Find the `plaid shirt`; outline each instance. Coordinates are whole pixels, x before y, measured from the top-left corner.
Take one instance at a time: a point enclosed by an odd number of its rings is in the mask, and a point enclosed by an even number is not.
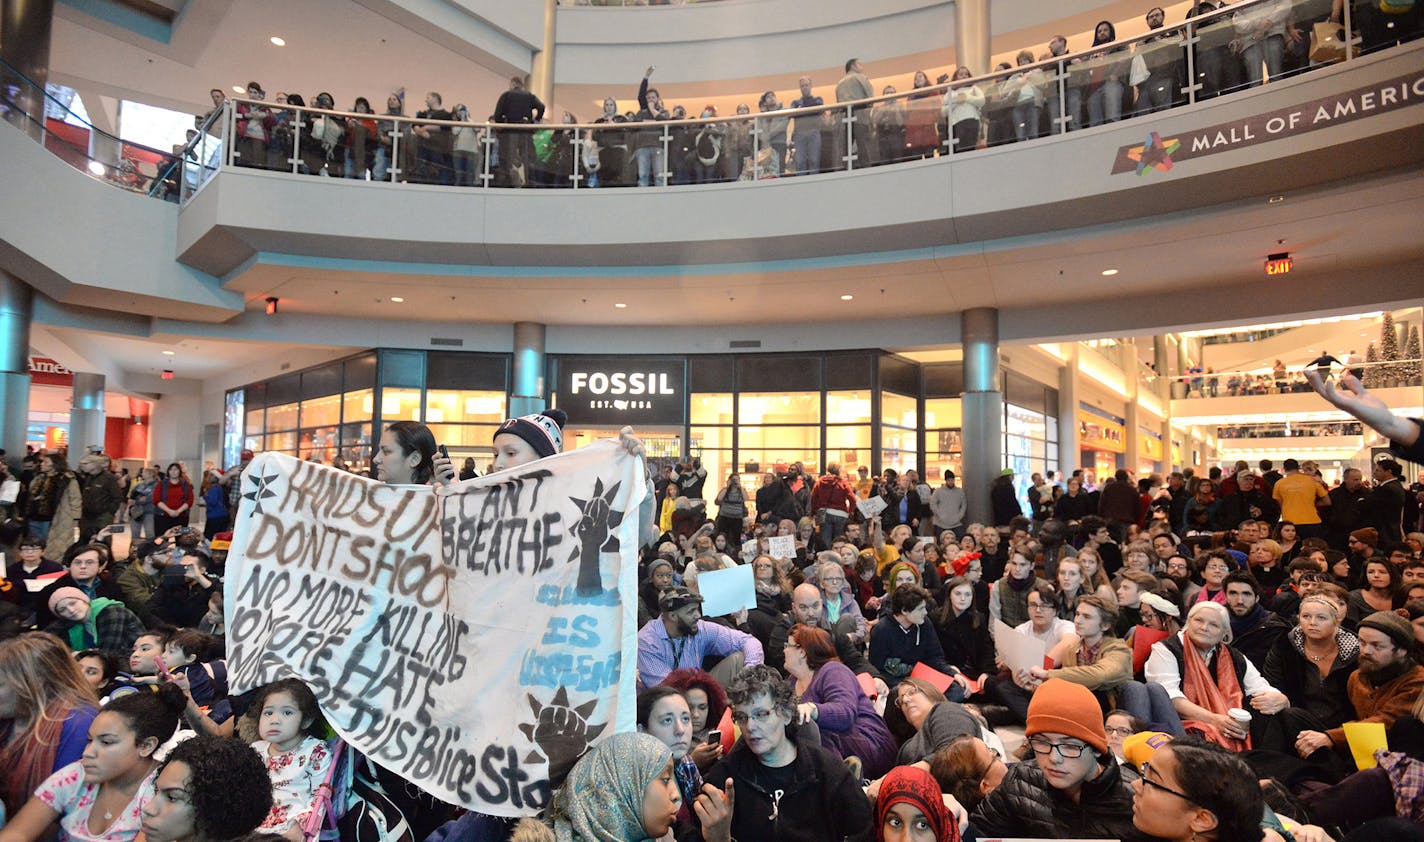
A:
[[[1380,767],[1384,768],[1389,776],[1395,798],[1397,815],[1407,819],[1417,825],[1424,825],[1424,762],[1416,760],[1401,752],[1391,752],[1386,749],[1380,749],[1375,752],[1375,757]]]

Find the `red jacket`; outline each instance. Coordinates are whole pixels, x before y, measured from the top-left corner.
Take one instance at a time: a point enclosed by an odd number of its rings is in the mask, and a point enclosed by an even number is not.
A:
[[[838,476],[829,474],[821,476],[812,488],[810,500],[812,514],[826,508],[842,510],[848,515],[855,510],[856,496],[848,481]]]

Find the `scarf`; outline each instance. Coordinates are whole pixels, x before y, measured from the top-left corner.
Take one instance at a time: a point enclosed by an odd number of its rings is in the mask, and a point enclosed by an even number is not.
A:
[[[1192,604],[1208,601],[1213,601],[1224,605],[1226,601],[1224,587],[1212,594],[1206,586],[1203,586],[1193,599]]]
[[[899,803],[908,804],[924,816],[930,827],[936,842],[959,842],[961,837],[957,821],[952,817],[944,803],[939,786],[929,773],[917,767],[909,766],[900,766],[893,769],[883,778],[875,806],[876,842],[885,842],[884,830],[885,820],[890,808]]]
[[[677,781],[683,800],[679,813],[679,821],[691,820],[692,816],[691,806],[695,801],[696,797],[702,793],[703,780],[697,766],[689,753],[681,759],[674,761],[674,776]]]
[[[1230,653],[1223,644],[1216,648],[1216,677],[1212,677],[1204,659],[1192,640],[1183,637],[1183,660],[1184,670],[1182,691],[1189,700],[1215,714],[1224,715],[1232,708],[1242,708],[1243,696]],[[1198,730],[1210,741],[1236,752],[1251,748],[1249,735],[1244,741],[1225,736],[1214,724],[1198,720],[1183,721],[1184,728]]]
[[[551,805],[551,815],[557,842],[646,842],[649,838],[643,826],[643,804],[646,788],[671,763],[671,752],[665,744],[650,735],[638,733],[622,733],[609,736],[592,749],[576,763]]]
[[[90,602],[90,611],[88,617],[82,622],[72,624],[68,630],[68,639],[72,649],[77,652],[98,646],[97,619],[102,611],[112,605],[122,605],[119,601],[103,597],[97,597]]]
[[[1238,639],[1247,631],[1255,627],[1264,619],[1265,611],[1259,601],[1245,617],[1238,617],[1232,612],[1229,620],[1233,639]]]

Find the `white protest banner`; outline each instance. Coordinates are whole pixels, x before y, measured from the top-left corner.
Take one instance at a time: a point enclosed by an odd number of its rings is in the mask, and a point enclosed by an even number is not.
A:
[[[1042,668],[1046,647],[1043,641],[1020,632],[997,619],[993,623],[993,635],[997,654],[1013,673],[1035,667]]]
[[[758,543],[756,539],[751,539],[743,542],[740,551],[740,555],[744,564],[749,564],[755,559],[758,554]]]
[[[864,518],[869,519],[876,517],[887,507],[887,503],[883,497],[878,496],[867,499],[857,500],[857,508]]]
[[[795,535],[773,536],[768,539],[768,555],[777,558],[795,559],[796,555]]]
[[[635,729],[636,555],[639,504],[646,493],[643,463],[611,440],[447,487],[392,486],[279,454],[261,453],[244,471],[225,588],[230,684],[235,694],[284,677],[298,677],[312,687],[329,722],[348,744],[439,798],[484,813],[503,816],[535,815],[581,753],[602,736]]]

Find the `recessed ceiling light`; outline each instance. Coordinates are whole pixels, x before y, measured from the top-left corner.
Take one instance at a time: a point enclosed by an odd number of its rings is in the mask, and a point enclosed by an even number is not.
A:
[[[175,356],[177,352],[170,350],[165,350],[160,353],[166,356]]]
[[[1113,268],[1109,269],[1105,269],[1100,273],[1104,276],[1114,276],[1118,274],[1120,270]]]
[[[619,302],[621,303],[615,303],[615,308],[622,309],[626,309],[628,304]]]
[[[273,45],[281,47],[286,45],[286,40],[278,36],[272,36],[269,40]]]
[[[1282,195],[1277,195],[1269,198],[1268,203],[1271,204],[1277,204],[1283,202],[1286,198]]]
[[[402,303],[406,300],[402,297],[394,296],[389,299],[392,303]]]
[[[246,88],[239,85],[235,85],[231,87],[233,92],[239,95],[246,93]]]
[[[841,301],[849,301],[853,300],[854,296],[850,294],[845,294],[840,296]]]
[[[90,160],[87,167],[90,173],[96,176],[102,176],[105,172],[105,168],[104,164],[98,161]]]

